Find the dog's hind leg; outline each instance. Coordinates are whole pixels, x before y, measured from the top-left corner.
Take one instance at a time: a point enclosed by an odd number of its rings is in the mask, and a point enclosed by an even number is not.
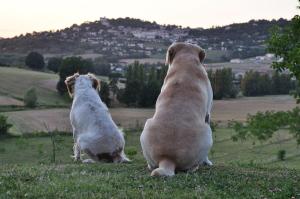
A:
[[[79,144],[76,142],[75,142],[73,147],[73,151],[74,153],[73,157],[75,161],[79,161],[81,159],[80,155],[81,155]]]
[[[96,155],[94,155],[89,149],[85,149],[84,152],[92,159],[88,159],[82,160],[82,163],[95,163],[100,160],[99,159]]]
[[[81,163],[87,163],[85,164],[91,163],[95,163],[97,162],[91,159],[86,159],[81,161],[83,162]]]

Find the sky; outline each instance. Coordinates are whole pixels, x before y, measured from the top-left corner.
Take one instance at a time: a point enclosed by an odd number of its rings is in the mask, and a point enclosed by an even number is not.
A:
[[[114,18],[123,17],[130,17],[150,21],[155,21],[160,24],[171,24],[180,25],[184,27],[197,27],[208,28],[214,26],[220,26],[235,23],[246,22],[252,19],[277,19],[282,18],[291,19],[294,15],[299,14],[299,8],[297,11],[298,0],[0,0],[0,37],[11,37],[29,32],[37,31],[45,31],[61,29],[71,26],[73,24],[80,24],[87,21],[95,21],[100,19],[100,17]]]

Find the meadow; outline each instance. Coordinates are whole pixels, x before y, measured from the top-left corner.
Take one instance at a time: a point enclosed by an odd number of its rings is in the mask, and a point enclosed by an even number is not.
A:
[[[249,113],[253,114],[258,111],[273,110],[289,110],[296,106],[295,100],[290,96],[244,97],[232,100],[223,100],[215,101],[212,118],[219,125],[213,134],[214,144],[209,156],[215,166],[210,167],[201,167],[196,173],[179,173],[174,177],[169,179],[151,178],[142,154],[139,139],[145,120],[153,115],[155,109],[111,108],[110,112],[114,120],[125,133],[126,145],[126,153],[132,161],[131,163],[119,165],[103,163],[93,164],[74,163],[71,157],[73,140],[69,120],[69,111],[70,101],[58,95],[55,89],[55,84],[58,79],[57,75],[30,71],[22,69],[0,67],[0,112],[8,117],[8,121],[13,124],[9,135],[0,137],[0,198],[127,198],[300,198],[300,152],[295,140],[284,129],[277,132],[273,138],[265,142],[259,142],[253,139],[235,142],[230,138],[235,132],[227,126],[228,121],[233,120],[244,121]],[[25,108],[22,101],[24,93],[28,87],[33,86],[37,88],[39,106],[34,109]],[[278,150],[286,150],[286,157],[284,161],[278,160],[277,156]]]
[[[55,134],[53,139],[48,135],[29,135],[21,137],[11,137],[0,140],[0,198],[93,198],[300,198],[300,187],[299,183],[300,175],[300,154],[293,154],[296,150],[296,143],[290,138],[286,137],[284,142],[279,143],[274,140],[267,143],[259,143],[255,144],[251,141],[243,142],[232,142],[230,136],[232,131],[228,129],[218,129],[214,134],[214,145],[209,157],[215,165],[211,167],[201,167],[196,173],[179,173],[171,179],[150,177],[150,173],[147,169],[145,161],[142,156],[139,141],[140,131],[126,131],[126,152],[132,163],[115,165],[106,163],[90,164],[75,163],[71,158],[73,136],[65,134]],[[286,161],[277,161],[276,156],[276,151],[281,148],[286,148],[288,155]],[[52,140],[55,140],[55,150],[53,150]],[[286,136],[283,131],[280,136]]]

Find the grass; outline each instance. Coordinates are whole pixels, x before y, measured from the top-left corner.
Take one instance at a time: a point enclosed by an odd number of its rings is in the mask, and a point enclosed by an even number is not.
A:
[[[57,149],[55,165],[52,161],[52,151],[51,140],[49,136],[8,137],[0,140],[0,198],[118,198],[294,198],[300,198],[300,169],[289,169],[280,164],[276,167],[260,162],[260,154],[248,148],[249,144],[233,143],[229,139],[231,129],[218,129],[215,134],[214,155],[210,155],[215,167],[201,167],[196,173],[178,173],[175,177],[168,179],[150,177],[150,173],[146,168],[146,163],[142,156],[139,141],[139,132],[126,132],[126,151],[132,163],[119,165],[103,163],[86,165],[73,162],[70,156],[72,152],[72,136],[64,135],[55,135]],[[253,152],[252,158],[256,156],[257,162],[246,163]],[[257,145],[265,152],[266,143],[263,147]],[[235,163],[230,161],[235,158]]]
[[[300,169],[300,153],[295,140],[287,132],[283,130],[279,132],[270,140],[266,142],[260,143],[254,140],[249,140],[242,142],[233,142],[230,136],[234,133],[232,129],[224,128],[218,128],[214,134],[214,144],[210,154],[210,158],[215,164],[246,165],[262,165],[266,167],[277,167],[295,169]],[[51,138],[44,133],[36,134],[12,137],[0,140],[0,159],[2,164],[11,164],[50,163],[52,151]],[[72,163],[70,156],[72,153],[72,146],[73,140],[70,132],[66,135],[57,135],[56,137],[58,149],[57,163],[62,164],[67,164]],[[136,131],[138,132],[126,131],[126,152],[134,162],[143,160],[139,140],[139,136],[142,130]],[[282,149],[286,150],[286,161],[281,161],[277,160],[277,152]]]
[[[74,164],[58,165],[12,166],[6,166],[1,168],[0,179],[1,184],[0,189],[0,197],[5,198],[298,198],[300,189],[298,181],[300,177],[299,172],[291,170],[252,168],[247,167],[217,166],[209,168],[202,168],[194,174],[185,173],[181,173],[170,179],[151,178],[145,168],[144,164],[136,163],[137,164],[117,165],[113,166],[109,164],[95,165],[78,165]]]

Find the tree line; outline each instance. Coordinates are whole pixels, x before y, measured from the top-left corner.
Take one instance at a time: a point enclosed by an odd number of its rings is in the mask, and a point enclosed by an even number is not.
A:
[[[157,98],[160,92],[161,87],[167,71],[167,66],[162,66],[159,70],[155,67],[146,68],[138,62],[134,62],[134,64],[129,66],[126,75],[126,85],[124,91],[120,91],[118,94],[118,99],[122,102],[129,106],[150,107],[154,106]]]
[[[55,73],[59,73],[61,68],[66,61],[64,60],[70,60],[67,58],[59,57],[55,57],[49,58],[47,65],[45,61],[45,60],[42,54],[41,54],[37,52],[31,52],[26,56],[25,61],[25,65],[30,68],[34,70],[42,70],[46,69],[54,72]],[[94,60],[93,61],[88,59],[80,60],[83,62],[88,62],[89,68],[92,68],[92,70],[95,74],[99,75],[108,76],[111,74],[110,65],[111,59],[102,57],[99,57]]]
[[[281,74],[278,72],[274,72],[271,76],[267,74],[261,74],[255,71],[248,71],[242,79],[241,82],[241,92],[242,90],[244,96],[255,96],[268,95],[289,94],[291,90],[295,90],[295,84],[296,83],[291,80],[291,76],[288,74]]]
[[[167,71],[167,67],[163,65],[159,67],[153,65],[141,64],[139,62],[135,62],[131,65],[128,66],[125,76],[126,80],[125,89],[120,89],[117,87],[118,79],[123,75],[111,73],[109,63],[104,58],[93,61],[79,57],[71,57],[63,58],[56,57],[49,59],[47,66],[48,69],[58,74],[60,78],[57,84],[57,90],[62,95],[66,93],[67,91],[64,81],[67,77],[77,72],[84,74],[90,72],[105,75],[110,77],[110,83],[102,82],[102,88],[101,90],[103,98],[107,105],[109,106],[111,101],[110,96],[110,91],[117,96],[117,99],[128,106],[139,107],[153,107],[160,92],[160,89]],[[283,74],[275,71],[272,75],[266,74],[262,74],[256,71],[247,71],[243,77],[236,78],[231,68],[222,68],[224,69],[210,70],[207,71],[212,87],[214,95],[214,99],[234,98],[240,93],[246,96],[256,96],[278,94],[289,94],[290,91],[297,89],[289,74]],[[46,67],[41,54],[37,53],[30,53],[26,59],[26,64],[34,69],[43,68]],[[95,63],[103,63],[96,70]]]

